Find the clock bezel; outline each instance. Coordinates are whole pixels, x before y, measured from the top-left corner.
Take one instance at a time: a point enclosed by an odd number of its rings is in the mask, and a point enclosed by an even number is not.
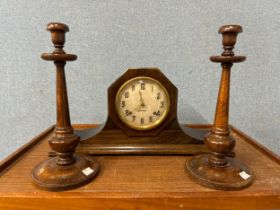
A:
[[[160,125],[166,118],[170,110],[170,106],[171,102],[170,101],[170,97],[168,92],[164,85],[159,81],[151,77],[145,76],[138,76],[126,81],[119,89],[116,95],[115,100],[115,108],[117,112],[117,114],[121,121],[129,127],[133,129],[140,130],[149,130],[154,128]],[[142,126],[141,125],[137,125],[130,123],[128,119],[124,117],[122,111],[121,113],[120,105],[121,97],[122,97],[121,93],[125,87],[126,88],[130,83],[136,82],[134,81],[139,81],[141,80],[147,80],[157,84],[164,93],[166,97],[166,108],[164,112],[160,117],[160,118],[150,124]]]

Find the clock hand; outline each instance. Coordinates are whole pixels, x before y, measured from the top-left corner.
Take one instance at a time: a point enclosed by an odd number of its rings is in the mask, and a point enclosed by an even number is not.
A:
[[[142,96],[142,92],[139,90],[140,101],[140,105],[141,107],[145,107],[145,104]]]
[[[146,111],[141,108],[146,108],[146,106],[142,96],[142,93],[139,89],[139,93],[138,91],[140,99],[140,103],[137,107],[136,110],[139,111]]]

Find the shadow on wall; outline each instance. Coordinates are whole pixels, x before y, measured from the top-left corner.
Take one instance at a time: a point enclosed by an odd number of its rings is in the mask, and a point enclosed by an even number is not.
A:
[[[178,112],[178,120],[180,124],[209,124],[209,121],[206,120],[194,107],[189,104],[186,104],[186,107],[184,111],[182,113],[179,109]]]

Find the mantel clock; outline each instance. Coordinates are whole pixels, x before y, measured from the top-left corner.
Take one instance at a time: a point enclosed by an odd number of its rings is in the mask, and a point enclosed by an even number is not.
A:
[[[139,68],[137,69],[129,69],[108,88],[108,115],[106,123],[98,128],[81,131],[77,131],[77,135],[81,136],[82,140],[77,148],[78,152],[93,154],[186,154],[188,155],[207,152],[207,150],[203,143],[203,138],[205,134],[204,130],[199,131],[180,126],[177,119],[177,102],[178,90],[162,72],[156,68]]]

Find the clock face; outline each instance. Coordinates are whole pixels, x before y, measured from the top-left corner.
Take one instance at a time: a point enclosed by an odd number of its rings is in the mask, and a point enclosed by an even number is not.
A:
[[[170,98],[168,93],[164,86],[159,82],[153,78],[140,76],[142,77],[136,77],[124,83],[120,88],[117,93],[115,103],[117,113],[121,121],[129,127],[138,130],[148,130],[154,128],[162,123],[166,117],[169,111],[170,105]]]

